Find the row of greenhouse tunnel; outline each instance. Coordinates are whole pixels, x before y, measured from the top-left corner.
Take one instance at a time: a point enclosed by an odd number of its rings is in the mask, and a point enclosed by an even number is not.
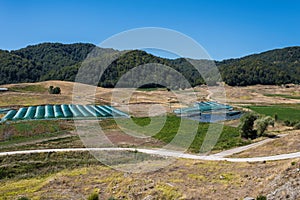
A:
[[[9,110],[5,116],[0,121],[3,122],[9,120],[23,120],[44,119],[48,119],[71,118],[93,118],[97,117],[101,118],[114,117],[129,117],[127,114],[111,106],[105,105],[82,105],[66,104],[61,105],[43,105],[37,106],[23,107],[18,110]]]

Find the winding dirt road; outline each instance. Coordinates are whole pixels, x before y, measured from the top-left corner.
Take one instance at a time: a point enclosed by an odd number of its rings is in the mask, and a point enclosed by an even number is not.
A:
[[[113,147],[111,148],[77,148],[55,149],[50,149],[28,150],[18,151],[6,152],[2,152],[1,151],[0,156],[12,155],[23,154],[44,153],[53,152],[64,152],[87,151],[128,151],[139,152],[148,154],[155,155],[170,157],[182,158],[198,160],[220,161],[239,162],[253,162],[270,161],[283,160],[285,159],[300,158],[300,152],[270,156],[263,157],[241,158],[226,158],[221,156],[220,154],[216,155],[199,155],[184,153],[176,151],[173,151],[161,149],[155,149],[123,148]]]

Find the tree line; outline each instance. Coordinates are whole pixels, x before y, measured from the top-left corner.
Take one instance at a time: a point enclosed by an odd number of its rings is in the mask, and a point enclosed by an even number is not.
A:
[[[168,66],[181,74],[190,83],[187,84],[179,79],[178,84],[170,86],[176,88],[182,88],[204,84],[215,84],[220,81],[232,86],[243,86],[259,84],[272,85],[277,85],[291,83],[300,84],[300,47],[289,47],[287,48],[268,51],[260,54],[256,54],[237,59],[232,59],[220,61],[196,60],[180,58],[176,59],[170,59],[162,58],[149,54],[145,51],[137,50],[122,52],[121,56],[114,60],[104,72],[100,80],[97,80],[97,69],[90,69],[96,72],[90,79],[98,81],[97,85],[104,87],[115,87],[120,78],[124,76],[127,72],[135,67],[151,63],[152,64]],[[4,84],[24,82],[33,82],[49,80],[75,81],[76,75],[79,69],[85,61],[86,57],[91,55],[96,47],[95,45],[82,43],[71,44],[49,43],[43,43],[12,51],[0,50],[0,84]],[[168,71],[160,71],[155,74],[150,70],[144,70],[134,74],[127,81],[128,87],[134,85],[138,85],[145,81],[141,77],[148,77],[150,82],[151,76],[159,77],[158,82],[162,83],[167,82],[171,77]],[[222,77],[212,76],[213,72],[211,66],[216,65]],[[90,68],[97,67],[97,56],[92,56]],[[114,55],[119,52],[111,49],[104,49],[107,56]],[[195,69],[194,65],[201,70],[201,74]],[[154,87],[160,84],[152,83]]]

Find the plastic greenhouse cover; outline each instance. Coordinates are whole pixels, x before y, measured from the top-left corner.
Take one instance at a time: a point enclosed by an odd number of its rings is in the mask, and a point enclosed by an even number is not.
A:
[[[77,109],[82,113],[84,117],[92,117],[93,115],[86,110],[83,105],[76,105]]]
[[[91,105],[92,108],[95,109],[96,112],[100,114],[101,117],[104,117],[108,115],[100,109],[95,106],[96,105]]]
[[[3,117],[1,121],[11,120],[15,115],[17,112],[16,110],[9,110],[11,111],[7,111],[9,112]]]
[[[60,106],[62,107],[61,108],[64,116],[67,118],[73,117],[73,115],[68,105],[64,104]]]
[[[24,119],[33,119],[35,115],[36,111],[36,107],[34,106],[32,106],[28,108],[26,113],[24,117]]]
[[[88,112],[92,114],[92,116],[97,117],[102,117],[101,113],[98,112],[94,109],[96,108],[94,108],[90,105],[86,105],[85,108]]]
[[[75,105],[70,104],[69,107],[71,111],[72,112],[74,117],[83,117],[83,114],[79,111]]]
[[[23,119],[23,118],[27,111],[27,110],[28,109],[23,107],[19,109],[16,114],[13,118],[13,120],[22,119]]]
[[[102,106],[98,106],[97,104],[96,108],[97,108],[106,114],[103,116],[112,116],[111,111],[107,109]]]
[[[34,118],[37,119],[41,119],[45,117],[45,106],[37,106],[36,111]]]
[[[63,114],[62,110],[60,105],[55,105],[53,106],[54,112],[55,119],[56,118],[61,118],[65,117]]]
[[[46,105],[45,108],[45,118],[54,118],[54,113],[53,106],[51,105]]]

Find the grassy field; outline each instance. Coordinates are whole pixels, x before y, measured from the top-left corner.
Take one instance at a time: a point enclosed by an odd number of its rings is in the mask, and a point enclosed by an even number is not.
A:
[[[7,123],[0,124],[0,145],[4,145],[16,143],[35,139],[53,136],[66,132],[73,130],[74,128],[72,124],[65,120],[35,120],[31,121],[23,121]]]
[[[282,104],[278,105],[262,106],[248,106],[246,107],[258,113],[266,115],[273,117],[276,113],[278,115],[278,119],[283,121],[286,120],[295,121],[300,120],[300,105],[298,104],[290,105],[292,104]]]
[[[228,126],[224,126],[221,134],[216,145],[214,146],[213,150],[220,150],[232,148],[238,146],[249,144],[251,142],[241,139],[238,128]],[[168,115],[165,123],[161,130],[156,134],[153,137],[167,143],[171,142],[174,137],[176,136],[181,120],[180,118],[173,115]],[[192,153],[198,153],[206,135],[206,133],[210,125],[209,123],[199,123],[191,120],[185,119],[181,119],[186,122],[186,127],[185,127],[187,134],[190,134],[189,128],[197,123],[198,129],[197,133],[189,149]],[[152,118],[152,123],[150,118],[144,117],[146,118],[133,118],[133,121],[141,126],[139,132],[147,135],[151,134],[146,132],[155,132],[157,128],[160,124],[162,120],[160,117],[156,117]],[[127,125],[130,130],[130,124],[127,124],[125,119],[121,126],[127,127]],[[147,126],[150,122],[154,125],[146,129],[143,129],[143,126]],[[222,126],[218,124],[214,124],[215,127]],[[185,136],[184,134],[182,138],[184,144]],[[188,135],[186,135],[186,138],[188,138]],[[191,126],[188,125],[191,124]]]
[[[291,95],[283,94],[264,94],[264,96],[271,97],[280,97],[290,99],[300,99],[300,96]]]

